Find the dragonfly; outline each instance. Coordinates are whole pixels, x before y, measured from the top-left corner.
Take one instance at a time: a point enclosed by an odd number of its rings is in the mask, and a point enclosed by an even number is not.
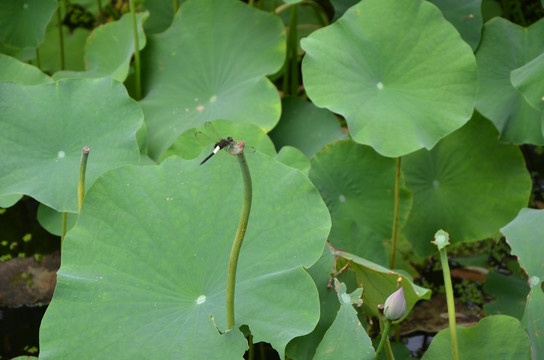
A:
[[[204,127],[206,134],[200,131],[194,134],[201,144],[208,143],[208,144],[212,142],[212,138],[209,137],[212,136],[218,141],[214,145],[212,152],[199,164],[202,165],[207,161],[213,156],[223,149],[228,149],[230,154],[235,155],[245,151],[248,152],[255,152],[255,148],[251,147],[252,146],[246,147],[245,142],[241,141],[236,141],[230,136],[225,138],[220,135],[214,125],[210,122],[206,122]]]
[[[229,138],[219,140],[219,141],[215,143],[214,148],[211,154],[210,154],[199,164],[201,165],[205,163],[207,161],[214,155],[222,149],[226,147],[231,145],[234,141],[232,137],[227,137]]]

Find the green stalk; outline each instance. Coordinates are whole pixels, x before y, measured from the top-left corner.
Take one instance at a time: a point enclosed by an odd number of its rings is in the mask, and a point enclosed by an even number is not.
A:
[[[62,28],[62,21],[60,5],[60,1],[58,1],[57,12],[57,18],[59,34],[59,40],[60,60],[60,69],[63,70],[65,69],[64,47],[63,35]]]
[[[254,355],[255,351],[253,341],[253,336],[250,334],[248,338],[248,347],[249,345],[248,354],[248,360],[254,360]]]
[[[173,11],[174,15],[175,15],[179,7],[179,0],[173,0]]]
[[[36,56],[36,67],[40,69],[40,56],[39,49],[37,46],[35,50]]]
[[[298,5],[294,4],[290,6],[290,17],[286,42],[286,57],[284,65],[284,71],[282,89],[284,95],[295,95],[298,91],[298,74],[297,53],[298,49],[297,38],[297,21]],[[283,11],[279,7],[276,11]],[[288,3],[283,5],[289,5]]]
[[[444,282],[445,286],[447,303],[451,342],[452,355],[454,360],[459,360],[456,327],[455,307],[453,289],[450,272],[446,248],[449,243],[449,234],[443,230],[439,230],[435,235],[435,240],[433,243],[437,245],[440,255],[440,259],[443,271]]]
[[[90,150],[89,147],[85,146],[82,151],[82,156],[81,156],[79,172],[78,181],[78,213],[80,212],[84,198],[85,194],[85,177],[87,161]]]
[[[65,212],[62,213],[61,230],[61,249],[62,247],[62,246],[66,232],[67,224],[67,213]]]
[[[385,319],[385,326],[383,330],[382,331],[382,336],[380,340],[380,342],[376,350],[375,360],[378,360],[382,350],[383,350],[385,344],[389,334],[391,326],[391,321],[387,319]]]
[[[139,42],[138,31],[138,27],[136,19],[136,14],[134,4],[134,0],[129,0],[130,9],[132,20],[132,24],[134,40],[135,49],[134,50],[134,61],[135,83],[135,94],[136,100],[141,100],[141,80],[140,61]]]
[[[389,268],[394,270],[395,266],[395,259],[397,243],[397,233],[399,212],[400,194],[400,177],[401,161],[401,157],[397,157],[396,162],[396,175],[395,180],[394,199],[395,203],[394,204],[394,216],[393,220],[392,243],[392,250],[390,263]]]
[[[244,195],[242,209],[239,224],[232,247],[229,262],[227,281],[226,308],[227,330],[228,331],[235,325],[234,304],[235,293],[236,273],[238,258],[247,227],[251,207],[252,197],[252,183],[248,165],[243,152],[243,151],[238,154],[237,155],[242,173],[244,185]]]
[[[298,4],[294,4],[291,8],[290,13],[289,32],[289,36],[288,45],[290,48],[290,67],[289,71],[290,75],[290,88],[289,92],[291,96],[296,96],[298,92],[299,79],[298,72],[298,49],[297,36]]]

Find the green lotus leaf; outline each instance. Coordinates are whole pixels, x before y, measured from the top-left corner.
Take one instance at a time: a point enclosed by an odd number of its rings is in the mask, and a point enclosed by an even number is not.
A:
[[[62,236],[62,224],[63,222],[62,217],[63,213],[55,210],[41,203],[38,207],[37,215],[37,219],[40,225],[50,233],[58,236]],[[66,213],[66,232],[70,230],[75,224],[77,220],[78,214],[76,213]]]
[[[446,19],[453,24],[460,34],[463,39],[470,45],[473,50],[476,50],[480,41],[483,18],[482,20],[481,6],[482,0],[459,1],[455,0],[430,0],[430,2],[437,6],[441,11]]]
[[[544,235],[544,210],[540,210],[523,208],[519,212],[518,216],[507,225],[500,230],[505,236],[512,250],[511,252],[519,258],[520,264],[527,272],[529,276],[537,276],[542,282],[544,279],[544,268],[542,265],[542,260],[539,256],[535,256],[535,253],[540,253],[544,250],[544,246],[541,240]]]
[[[472,50],[435,6],[425,1],[417,0],[398,1],[394,0],[365,0],[352,7],[334,24],[316,31],[302,41],[301,46],[306,52],[302,65],[302,69],[305,88],[313,103],[320,107],[325,107],[345,117],[352,137],[356,142],[372,146],[379,153],[386,156],[401,156],[425,147],[430,149],[442,138],[459,128],[469,120],[472,113],[477,89],[476,64]]]
[[[186,130],[197,127],[208,121],[223,119],[238,123],[253,123],[266,130],[271,129],[280,117],[280,100],[277,90],[264,76],[275,72],[281,68],[285,52],[285,30],[280,20],[273,15],[262,12],[235,0],[216,1],[210,0],[188,0],[181,6],[174,19],[171,27],[163,33],[149,38],[148,45],[142,55],[143,67],[147,72],[143,74],[144,85],[146,96],[141,102],[147,125],[150,157],[156,159]]]
[[[12,57],[0,53],[0,81],[8,81],[19,82],[28,85],[33,85],[52,82],[52,79],[37,68]]]
[[[362,295],[363,303],[362,308],[365,313],[370,316],[379,316],[378,305],[383,305],[388,297],[399,288],[399,283],[403,287],[406,304],[406,312],[399,322],[406,318],[417,301],[424,299],[429,299],[431,295],[431,290],[419,286],[413,283],[411,279],[402,273],[396,272],[360,257],[341,251],[332,251],[336,258],[336,268],[338,272],[346,266],[355,273],[357,283],[361,284],[364,290]]]
[[[483,289],[485,293],[493,297],[494,301],[484,303],[484,311],[486,315],[491,315],[502,314],[511,316],[521,320],[526,306],[527,298],[529,291],[529,287],[527,283],[527,279],[522,277],[520,273],[520,267],[517,261],[511,261],[508,264],[512,274],[508,275],[502,274],[498,271],[494,270],[490,270],[486,277]],[[512,269],[510,264],[515,264],[516,268]]]
[[[333,6],[334,10],[334,16],[332,20],[332,21],[336,21],[337,20],[345,13],[348,8],[358,3],[360,1],[358,0],[330,0],[330,2]]]
[[[64,56],[65,68],[74,71],[84,71],[84,49],[86,41],[91,32],[90,30],[83,28],[76,28],[72,33],[67,26],[62,26],[64,49]],[[40,44],[39,51],[40,64],[39,67],[42,71],[49,73],[54,73],[61,70],[59,43],[59,32],[55,22],[53,20],[47,29],[44,43]],[[33,64],[37,65],[35,59]]]
[[[16,203],[21,199],[22,195],[18,194],[12,194],[8,195],[1,195],[0,198],[0,208],[8,208],[15,204]]]
[[[468,328],[460,327],[456,328],[458,341],[459,359],[531,359],[531,353],[528,339],[525,331],[518,320],[512,317],[501,315],[497,315],[484,318],[476,325]],[[451,348],[452,348],[449,328],[440,332],[436,335],[421,360],[434,360],[436,359],[447,360],[453,359]]]
[[[91,148],[86,173],[86,189],[105,171],[122,165],[139,163],[139,152],[134,132],[142,125],[142,114],[137,103],[130,99],[123,85],[119,82],[105,78],[96,80],[64,80],[54,83],[29,86],[13,83],[0,83],[0,176],[0,195],[15,194],[26,194],[58,211],[77,212],[77,187],[78,171],[83,147],[87,146]]]
[[[130,62],[135,49],[133,29],[131,14],[127,13],[118,21],[109,23],[94,29],[87,40],[85,47],[85,59],[86,71],[81,72],[69,71],[59,71],[52,76],[56,80],[66,78],[98,78],[108,76],[116,80],[123,82],[126,78],[129,72]],[[144,48],[146,43],[146,38],[142,28],[142,24],[148,18],[149,12],[136,14],[136,21],[138,30],[139,46],[140,50]]]
[[[450,234],[450,243],[457,243],[480,240],[490,236],[515,217],[519,209],[526,205],[531,191],[531,179],[528,173],[520,150],[517,146],[501,143],[497,138],[497,131],[489,121],[475,113],[473,120],[459,130],[444,139],[430,151],[422,150],[402,158],[402,169],[405,175],[407,188],[413,192],[413,206],[403,232],[419,255],[426,256],[436,252],[436,246],[431,243],[437,230],[443,229]]]
[[[479,112],[493,122],[500,133],[501,140],[518,144],[527,143],[543,145],[544,141],[541,112],[531,106],[519,91],[514,86],[511,81],[512,75],[514,83],[523,88],[528,85],[521,78],[525,69],[518,70],[517,74],[511,74],[516,70],[523,67],[542,54],[544,46],[544,18],[527,28],[523,28],[503,18],[495,18],[485,23],[481,43],[476,54],[480,85],[476,107]]]
[[[511,81],[513,85],[524,97],[527,102],[536,109],[541,111],[544,110],[544,83],[541,81],[544,77],[544,52],[523,66],[511,71]]]
[[[282,113],[279,124],[269,133],[269,135],[278,149],[289,144],[301,150],[308,158],[312,157],[327,144],[333,141],[347,138],[343,132],[340,125],[334,114],[327,110],[318,108],[310,102],[298,98],[291,97],[282,99]]]
[[[533,359],[538,359],[544,357],[544,343],[542,340],[544,325],[544,319],[542,315],[544,312],[544,293],[542,289],[542,278],[540,278],[538,282],[536,281],[531,284],[531,289],[527,297],[527,302],[522,324],[526,327],[531,343]]]
[[[322,254],[319,260],[308,269],[308,273],[311,275],[319,293],[320,301],[320,318],[318,323],[312,332],[304,336],[298,337],[292,340],[288,345],[286,351],[286,355],[292,359],[303,360],[309,360],[313,359],[317,347],[321,341],[324,335],[336,317],[336,314],[340,306],[338,299],[337,294],[331,286],[331,276],[334,272],[335,260],[329,247],[325,246]]]
[[[310,178],[319,190],[330,211],[333,223],[329,241],[335,248],[344,250],[383,265],[388,264],[390,256],[390,241],[392,234],[394,211],[394,198],[396,163],[394,159],[382,157],[369,147],[357,144],[350,140],[334,142],[326,147],[311,160]],[[400,193],[399,227],[406,221],[411,203],[411,196],[408,190],[402,186]]]
[[[236,327],[228,333],[230,337],[218,334],[210,315],[220,331],[226,328],[225,307],[226,280],[230,252],[239,219],[243,193],[242,179],[236,158],[221,150],[213,160],[200,167],[199,160],[186,161],[176,157],[167,158],[161,165],[141,167],[129,166],[110,171],[97,180],[87,194],[78,221],[64,241],[62,262],[53,299],[42,322],[40,338],[41,359],[74,358],[100,358],[117,359],[154,358],[158,352],[165,358],[210,359],[219,356],[226,359],[241,358],[247,345]],[[330,227],[330,216],[316,189],[300,171],[286,166],[258,152],[246,154],[253,181],[253,199],[250,217],[238,264],[235,307],[237,325],[249,325],[255,343],[264,341],[273,345],[282,359],[286,344],[292,339],[311,332],[319,319],[319,299],[315,284],[303,267],[309,267],[320,258]]]
[[[148,20],[143,24],[145,34],[149,35],[158,33],[162,32],[168,28],[171,24],[174,16],[173,7],[173,2],[169,0],[156,0],[152,1],[147,1],[141,4],[144,9],[150,12],[150,16]],[[180,5],[184,0],[179,0]]]
[[[276,157],[276,160],[281,162],[289,166],[296,168],[300,170],[307,175],[308,175],[310,168],[310,162],[308,159],[301,151],[294,147],[289,146],[285,146],[280,149],[280,151]]]
[[[16,48],[37,47],[44,39],[46,28],[54,13],[57,8],[57,0],[10,0],[0,2],[0,43]]]
[[[374,359],[375,353],[371,340],[359,321],[357,311],[353,308],[352,301],[362,300],[356,298],[360,296],[363,289],[359,288],[351,294],[347,294],[345,284],[340,282],[335,278],[335,287],[341,306],[334,321],[325,334],[322,341],[316,349],[315,360],[327,360],[332,358],[330,357],[349,359]]]

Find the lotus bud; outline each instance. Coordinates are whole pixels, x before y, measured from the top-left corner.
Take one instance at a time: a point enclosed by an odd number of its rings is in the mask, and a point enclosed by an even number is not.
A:
[[[384,307],[384,314],[387,320],[394,321],[400,319],[404,315],[406,311],[406,302],[404,296],[403,288],[401,286],[399,289],[389,296],[385,302]]]

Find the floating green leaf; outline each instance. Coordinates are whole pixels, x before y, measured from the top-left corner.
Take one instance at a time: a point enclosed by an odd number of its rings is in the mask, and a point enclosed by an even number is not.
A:
[[[543,53],[524,65],[516,69],[511,71],[511,81],[513,85],[524,97],[527,102],[536,109],[541,111],[544,110],[544,83],[540,80],[544,78],[544,51]]]
[[[9,195],[4,195],[0,196],[0,208],[8,208],[15,204],[16,203],[21,199],[22,195],[16,194],[13,194]]]
[[[125,167],[105,173],[89,190],[76,226],[68,234],[63,245],[63,258],[54,297],[47,311],[41,327],[41,357],[55,359],[71,357],[131,359],[136,358],[154,358],[158,351],[166,358],[208,359],[219,356],[226,359],[241,358],[246,346],[238,330],[234,329],[227,336],[218,334],[210,318],[212,314],[219,329],[225,329],[225,297],[228,259],[238,220],[242,199],[242,183],[238,162],[223,150],[214,161],[201,166],[198,160],[188,162],[172,156],[159,166]],[[253,202],[249,222],[238,265],[235,308],[237,325],[248,324],[255,342],[270,342],[282,358],[287,341],[312,331],[319,319],[319,300],[315,285],[303,267],[309,267],[320,257],[330,226],[329,214],[316,189],[302,173],[255,151],[246,155],[253,180]]]
[[[83,28],[76,28],[72,33],[67,26],[62,26],[63,37],[64,41],[64,49],[65,69],[76,71],[84,71],[84,47],[87,39],[91,32],[90,30]],[[60,63],[59,36],[59,32],[56,23],[52,23],[47,29],[44,43],[40,45],[39,49],[40,63],[40,69],[45,72],[49,73],[53,73],[61,70]]]
[[[133,32],[131,14],[127,13],[118,21],[106,24],[97,28],[90,34],[85,46],[85,59],[86,71],[81,72],[69,71],[59,71],[52,76],[56,80],[66,78],[98,78],[108,76],[116,80],[123,82],[127,77],[132,56],[135,50],[134,36]],[[140,50],[144,48],[146,43],[145,35],[142,30],[142,24],[150,14],[146,12],[136,15]]]
[[[29,85],[32,85],[52,82],[52,79],[35,67],[9,56],[0,53],[0,81],[9,81],[18,82]]]
[[[163,33],[149,38],[148,45],[142,55],[146,72],[143,76],[146,95],[141,104],[144,111],[149,137],[149,156],[156,159],[171,145],[179,135],[190,129],[219,118],[238,123],[253,123],[266,130],[271,129],[280,117],[280,100],[276,89],[264,75],[276,72],[282,65],[285,52],[285,30],[280,20],[273,15],[261,12],[239,1],[187,0],[180,8],[174,19],[171,27]]]
[[[431,243],[437,230],[443,229],[449,233],[452,244],[468,241],[477,241],[490,236],[515,216],[519,208],[526,206],[531,190],[531,180],[518,147],[498,142],[496,130],[489,121],[476,114],[473,119],[461,129],[445,138],[430,151],[421,150],[402,159],[402,168],[406,178],[406,185],[413,193],[413,208],[403,230],[404,234],[412,244],[415,251],[422,256],[432,254],[437,248]]]
[[[278,149],[284,146],[289,145],[296,147],[303,152],[309,158],[313,157],[317,152],[327,144],[333,141],[347,138],[345,133],[343,133],[339,123],[334,114],[327,110],[318,108],[306,100],[290,97],[282,99],[282,115],[278,124],[269,134]]]
[[[493,359],[497,360],[518,359],[530,359],[530,351],[529,340],[525,331],[518,320],[512,317],[501,315],[497,315],[484,318],[476,325],[468,328],[457,327],[457,331],[459,355],[459,359]],[[421,360],[433,360],[437,359],[446,360],[453,359],[451,352],[451,346],[450,329],[449,328],[440,332],[436,335]]]
[[[336,142],[326,147],[311,160],[310,177],[319,190],[329,209],[333,221],[333,225],[329,239],[333,247],[355,254],[380,264],[387,264],[390,256],[390,247],[388,243],[392,234],[394,211],[394,191],[395,185],[396,163],[394,159],[382,157],[369,147],[357,144],[350,140]],[[399,227],[406,220],[411,203],[411,194],[403,187],[400,193],[400,212]]]
[[[287,165],[298,169],[308,175],[310,168],[310,161],[306,157],[301,151],[294,147],[288,146],[283,146],[280,151],[276,157],[276,161],[277,160]]]
[[[527,28],[523,28],[503,18],[496,17],[485,24],[481,43],[476,54],[480,85],[476,107],[480,113],[492,121],[499,130],[502,140],[517,144],[528,143],[543,145],[544,141],[541,112],[530,105],[512,83],[511,78],[517,86],[524,87],[523,70],[518,70],[543,53],[544,45],[544,18]]]
[[[357,142],[370,145],[378,152],[386,156],[401,156],[424,147],[430,149],[443,137],[459,128],[469,120],[473,109],[477,89],[476,64],[471,48],[460,38],[459,34],[434,5],[422,0],[365,0],[352,7],[334,24],[316,31],[302,41],[301,46],[306,52],[302,65],[305,88],[309,96],[317,106],[325,107],[345,117],[352,137]]]
[[[0,43],[16,48],[37,47],[44,39],[46,27],[57,7],[57,0],[10,0],[0,2]]]
[[[527,328],[532,345],[532,349],[533,359],[540,359],[544,354],[544,344],[542,341],[544,334],[544,294],[542,290],[542,283],[544,280],[544,268],[540,254],[544,254],[544,246],[541,239],[544,238],[544,210],[528,209],[525,208],[521,210],[516,218],[506,226],[501,229],[512,249],[512,254],[516,255],[519,259],[520,265],[527,271],[529,278],[530,291],[527,297],[527,302],[523,319],[523,323]]]
[[[462,38],[471,46],[473,50],[476,50],[480,41],[483,20],[482,19],[481,6],[482,0],[459,1],[457,0],[430,0],[430,2],[436,5],[441,11],[446,19],[452,23],[459,32]]]
[[[65,80],[54,83],[30,86],[13,83],[0,83],[0,169],[0,194],[26,194],[58,211],[77,212],[77,183],[79,164],[83,146],[89,146],[91,151],[86,174],[86,185],[87,189],[103,172],[122,165],[139,163],[139,153],[134,132],[142,125],[142,114],[136,102],[129,98],[123,85],[119,82],[106,78],[97,80]]]
[[[331,286],[331,277],[334,271],[335,261],[333,256],[329,247],[325,246],[322,254],[319,260],[308,269],[308,273],[311,275],[319,293],[320,301],[320,318],[318,323],[312,332],[304,336],[293,339],[288,345],[286,351],[286,355],[293,359],[302,360],[312,360],[315,354],[316,349],[323,337],[325,333],[333,322],[340,305],[338,301],[337,294]]]
[[[349,359],[374,359],[375,353],[370,338],[359,321],[357,311],[353,308],[353,304],[360,305],[360,296],[363,289],[359,288],[351,294],[347,294],[345,284],[340,282],[335,278],[334,283],[341,306],[334,321],[326,333],[316,350],[314,360],[327,360],[332,358],[330,357]]]
[[[406,312],[402,320],[409,314],[416,302],[422,299],[429,299],[431,295],[431,291],[415,284],[405,275],[391,270],[372,262],[354,255],[341,251],[332,251],[336,258],[336,269],[339,270],[347,266],[348,269],[354,272],[358,283],[361,284],[364,290],[362,295],[363,301],[362,307],[366,314],[370,316],[379,316],[378,305],[383,305],[386,299],[401,286],[404,288],[404,294],[406,302]]]

